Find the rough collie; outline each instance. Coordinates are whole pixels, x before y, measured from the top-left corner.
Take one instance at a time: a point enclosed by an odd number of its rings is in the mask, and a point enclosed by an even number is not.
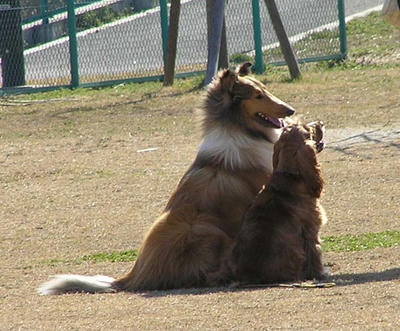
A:
[[[321,150],[322,128],[320,123],[315,123],[313,129],[306,125],[292,125],[285,128],[279,140],[275,145],[273,160],[274,170],[271,178],[265,189],[260,192],[245,215],[243,223],[233,250],[232,258],[236,279],[242,284],[274,283],[315,279],[322,279],[324,275],[320,249],[319,232],[321,225],[326,222],[325,213],[319,203],[319,199],[323,186],[323,181],[316,155],[317,151]]]
[[[139,251],[138,259],[129,273],[118,279],[100,276],[58,275],[38,289],[41,294],[56,294],[68,292],[102,292],[170,289],[174,288],[215,286],[228,280],[231,275],[229,264],[233,246],[245,212],[272,172],[273,146],[280,136],[283,125],[283,118],[294,113],[293,108],[268,92],[264,84],[248,75],[250,64],[245,62],[237,71],[228,69],[220,71],[208,88],[204,105],[203,138],[196,157],[193,163],[184,175],[168,202],[163,212],[150,229]]]

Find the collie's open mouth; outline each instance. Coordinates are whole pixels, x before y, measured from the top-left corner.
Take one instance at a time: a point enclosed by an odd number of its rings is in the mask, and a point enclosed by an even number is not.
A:
[[[257,112],[257,117],[262,121],[260,121],[263,125],[268,126],[270,126],[278,128],[283,128],[285,125],[284,121],[282,119],[270,117],[266,115],[263,113],[259,112],[258,114]]]

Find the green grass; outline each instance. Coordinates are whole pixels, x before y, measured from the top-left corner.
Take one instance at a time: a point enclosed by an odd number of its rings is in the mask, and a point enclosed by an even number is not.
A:
[[[352,38],[359,41],[358,37],[363,36],[378,37],[386,37],[392,33],[395,29],[392,25],[383,20],[379,12],[373,12],[365,17],[353,20],[347,23],[346,28],[347,36],[350,38],[354,37],[354,36],[358,38]]]
[[[69,264],[80,265],[84,263],[90,263],[113,262],[128,262],[135,261],[138,254],[138,250],[129,250],[127,251],[117,251],[101,253],[96,253],[82,256],[75,259],[60,259],[54,258],[56,259],[45,260],[41,261],[41,264],[49,265],[50,266],[54,266],[62,264]]]
[[[82,31],[90,28],[102,26],[103,25],[117,20],[126,16],[132,15],[134,12],[133,8],[127,9],[120,13],[119,13],[108,7],[104,7],[97,10],[88,12],[78,16],[76,21],[77,29],[78,31]]]
[[[322,248],[323,252],[348,252],[368,250],[381,247],[386,248],[392,247],[400,245],[400,231],[385,231],[377,233],[370,233],[354,235],[348,234],[336,236],[329,236],[322,238]],[[138,254],[138,250],[129,250],[127,251],[115,251],[107,253],[98,253],[86,255],[70,260],[54,259],[42,261],[41,263],[52,266],[63,264],[72,264],[79,265],[85,263],[116,262],[127,262],[136,261]]]
[[[126,251],[116,252],[116,251],[108,253],[98,253],[94,254],[86,255],[75,260],[75,263],[80,264],[87,262],[99,263],[100,262],[128,262],[136,260],[138,254],[137,250],[130,250]]]
[[[372,249],[380,247],[386,248],[400,245],[400,231],[385,231],[377,233],[368,233],[356,235],[347,234],[345,235],[323,237],[323,251],[327,252],[331,251],[336,252],[340,252],[359,251]]]
[[[229,58],[230,63],[232,63],[236,65],[240,64],[244,62],[253,62],[254,60],[254,58],[253,57],[246,54],[240,53],[234,53],[236,54],[232,54]]]

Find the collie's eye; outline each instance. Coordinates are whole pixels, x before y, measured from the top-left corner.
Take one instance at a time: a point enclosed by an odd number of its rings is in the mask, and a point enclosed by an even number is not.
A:
[[[256,97],[256,99],[262,99],[263,97],[263,95],[262,94],[258,94]]]

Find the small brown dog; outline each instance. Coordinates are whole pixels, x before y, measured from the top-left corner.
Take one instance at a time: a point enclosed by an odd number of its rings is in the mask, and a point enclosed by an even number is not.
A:
[[[319,234],[320,227],[326,221],[325,212],[318,202],[323,186],[323,182],[319,165],[315,154],[323,148],[322,138],[323,134],[323,122],[315,122],[307,125],[294,124],[285,128],[280,138],[274,147],[273,164],[274,168],[273,173],[268,185],[258,195],[244,217],[243,223],[233,250],[233,267],[236,278],[241,284],[258,284],[297,281],[309,279],[324,279],[324,273],[321,257]]]

